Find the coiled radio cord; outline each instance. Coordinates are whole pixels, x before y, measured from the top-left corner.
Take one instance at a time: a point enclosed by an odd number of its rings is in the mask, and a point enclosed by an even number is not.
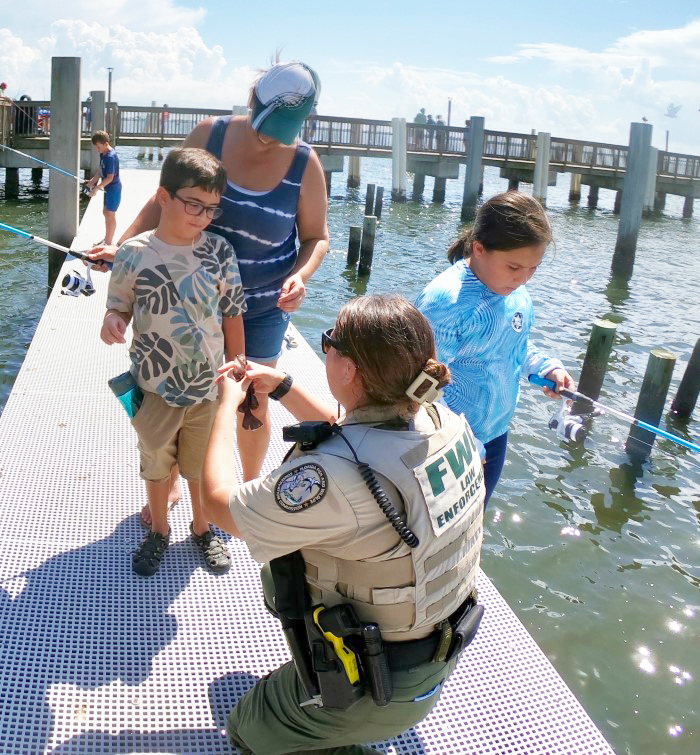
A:
[[[334,432],[342,438],[350,450],[359,469],[365,483],[378,505],[400,537],[411,549],[419,546],[419,539],[410,529],[398,511],[388,498],[377,479],[371,467],[366,463],[359,460],[354,449],[342,432],[340,427],[334,425]]]

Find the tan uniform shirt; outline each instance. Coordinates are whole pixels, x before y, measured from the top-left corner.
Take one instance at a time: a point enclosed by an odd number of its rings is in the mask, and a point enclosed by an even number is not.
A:
[[[382,553],[397,543],[398,536],[373,498],[354,463],[324,453],[322,444],[311,453],[295,456],[270,474],[232,489],[229,500],[229,507],[234,520],[254,559],[263,563],[299,549],[312,547],[346,559],[367,559]],[[379,422],[395,418],[395,411],[373,409],[351,412],[340,424],[363,422]],[[376,475],[398,512],[403,512],[403,506],[394,486],[381,474]],[[434,422],[422,409],[415,418],[415,430],[429,434],[435,430]],[[360,459],[381,470],[380,459]]]

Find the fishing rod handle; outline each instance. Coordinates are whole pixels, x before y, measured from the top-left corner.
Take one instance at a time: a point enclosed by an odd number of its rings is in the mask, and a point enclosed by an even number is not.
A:
[[[554,380],[540,376],[536,374],[530,374],[528,377],[529,382],[549,389],[569,399],[576,399],[578,398],[591,400],[587,397],[583,395],[565,388],[557,391],[557,384]]]

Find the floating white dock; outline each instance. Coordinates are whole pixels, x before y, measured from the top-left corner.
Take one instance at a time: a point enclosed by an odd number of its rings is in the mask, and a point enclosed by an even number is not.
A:
[[[107,380],[129,367],[126,346],[106,347],[99,339],[108,276],[93,274],[98,292],[89,298],[61,296],[57,286],[52,293],[0,422],[0,646],[2,650],[0,752],[7,755],[132,753],[197,754],[232,753],[223,731],[227,711],[258,679],[290,657],[278,624],[264,609],[256,565],[243,542],[230,540],[234,566],[227,575],[213,576],[204,567],[189,537],[190,505],[187,495],[171,513],[172,541],[158,575],[140,579],[131,570],[131,554],[144,535],[137,516],[146,496],[139,476],[135,436],[124,411],[107,387]],[[600,732],[483,572],[478,586],[486,611],[479,633],[446,685],[441,700],[426,721],[376,749],[395,754],[564,755],[613,753]],[[320,393],[328,393],[322,362],[294,330],[297,346],[284,348],[283,368]],[[152,193],[157,172],[123,171],[124,193],[138,204],[117,216],[130,221],[142,200]],[[100,198],[88,208],[74,249],[83,249],[103,234]],[[292,418],[275,403],[273,438],[265,469],[274,468],[286,450],[279,428]],[[62,272],[83,268],[80,262],[66,262]]]

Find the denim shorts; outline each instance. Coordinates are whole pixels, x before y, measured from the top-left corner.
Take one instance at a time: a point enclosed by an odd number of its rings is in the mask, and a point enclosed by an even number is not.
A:
[[[247,319],[244,313],[245,349],[246,357],[254,361],[263,362],[272,362],[277,360],[281,354],[283,340],[290,318],[289,314],[276,307],[272,310]]]
[[[104,210],[111,212],[116,212],[120,204],[122,191],[121,182],[114,187],[111,183],[104,191]]]

